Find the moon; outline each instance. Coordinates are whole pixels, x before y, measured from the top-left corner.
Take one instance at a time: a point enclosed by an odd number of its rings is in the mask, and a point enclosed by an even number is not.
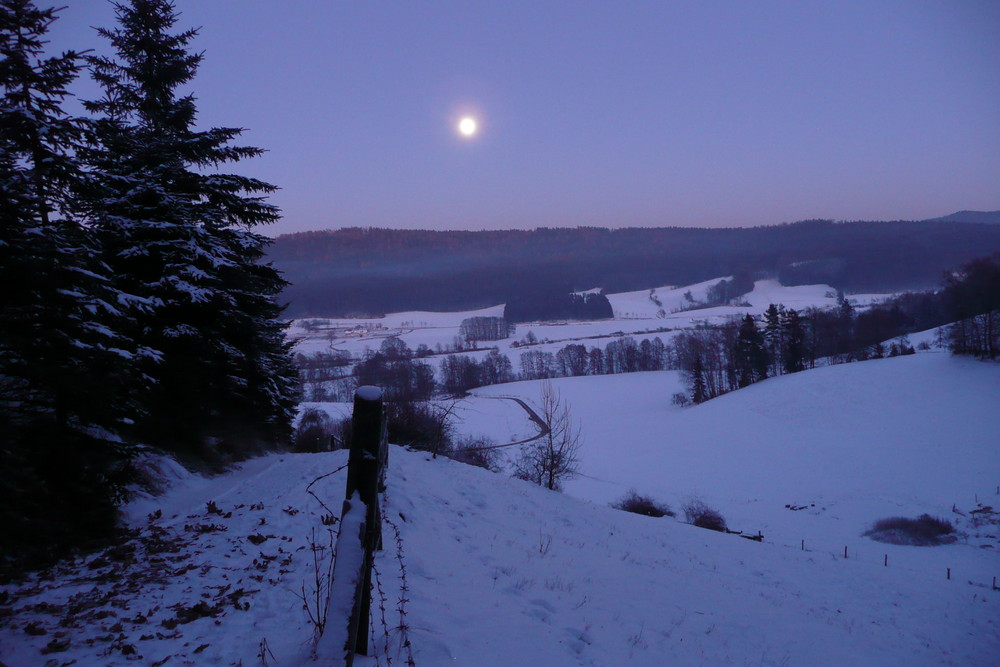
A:
[[[459,134],[467,138],[473,137],[478,132],[478,124],[474,117],[466,116],[461,118],[457,127]]]

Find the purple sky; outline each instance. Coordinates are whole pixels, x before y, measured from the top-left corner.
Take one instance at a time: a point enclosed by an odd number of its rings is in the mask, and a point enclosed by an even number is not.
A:
[[[194,86],[203,124],[248,127],[247,142],[270,150],[264,158],[240,164],[237,171],[266,179],[283,188],[274,198],[286,216],[268,234],[349,226],[454,229],[532,228],[538,226],[749,226],[807,219],[923,219],[965,209],[1000,210],[1000,2],[964,0],[686,2],[496,1],[358,2],[343,0],[177,0],[182,28],[202,26],[196,45],[207,56]],[[111,26],[114,12],[103,0],[62,0],[68,7],[53,30],[52,47],[108,50],[89,26]],[[478,116],[481,131],[472,141],[459,138],[454,127],[463,112]],[[93,89],[80,85],[81,97],[94,96]]]

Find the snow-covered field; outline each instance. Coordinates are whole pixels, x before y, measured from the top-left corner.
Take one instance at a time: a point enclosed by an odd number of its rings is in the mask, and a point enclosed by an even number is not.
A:
[[[406,664],[408,638],[416,665],[992,665],[1000,653],[1000,591],[992,590],[992,576],[1000,575],[996,515],[972,522],[977,503],[997,505],[1000,366],[932,353],[823,368],[775,378],[683,411],[668,403],[678,379],[670,372],[554,380],[583,429],[583,476],[561,494],[426,454],[391,448],[386,505],[390,539],[376,561],[385,602],[373,612],[378,655],[355,664]],[[345,480],[343,471],[318,481],[307,494],[308,483],[346,463],[344,451],[325,454],[271,456],[249,462],[236,472],[208,480],[175,474],[174,488],[162,497],[140,500],[129,509],[139,536],[124,545],[0,590],[0,661],[9,667],[44,665],[301,665],[308,657],[312,630],[299,595],[314,571],[310,535],[326,545],[325,505],[338,510]],[[631,487],[677,506],[695,494],[721,511],[733,528],[765,535],[761,543],[699,529],[668,518],[654,519],[623,513],[605,505]],[[466,428],[505,441],[532,431],[514,403],[486,397],[496,393],[537,399],[537,382],[485,388],[463,408]],[[891,515],[914,516],[925,511],[952,520],[962,533],[957,543],[935,547],[891,546],[860,537],[871,521]],[[406,571],[405,629],[400,630],[401,561]]]
[[[523,348],[518,347],[529,332],[540,342],[527,349],[554,353],[572,342],[581,342],[592,347],[601,347],[626,334],[638,341],[659,336],[666,343],[674,332],[692,327],[701,322],[719,323],[729,317],[762,314],[771,303],[781,303],[790,308],[833,307],[837,305],[836,290],[828,285],[784,286],[774,280],[757,280],[753,291],[741,298],[750,305],[724,306],[683,310],[705,299],[709,288],[727,277],[721,277],[701,283],[679,287],[666,286],[649,290],[607,295],[615,315],[614,319],[596,321],[540,322],[519,324],[515,334],[508,339],[483,343],[483,347],[495,347],[510,358],[516,371]],[[503,316],[503,305],[474,311],[438,313],[432,312],[410,312],[389,314],[382,318],[354,319],[332,319],[312,318],[293,322],[288,334],[295,343],[295,351],[305,354],[336,351],[347,352],[358,360],[369,350],[376,351],[386,338],[397,335],[412,351],[422,344],[435,351],[439,345],[446,349],[458,340],[461,320],[477,316]],[[859,308],[890,296],[886,294],[850,294],[847,298]],[[444,356],[433,356],[422,360],[436,368]],[[486,351],[467,353],[481,358]]]

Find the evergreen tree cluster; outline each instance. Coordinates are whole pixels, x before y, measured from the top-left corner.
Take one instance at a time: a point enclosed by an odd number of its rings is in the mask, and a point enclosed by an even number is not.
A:
[[[770,377],[814,368],[821,359],[833,364],[916,352],[906,340],[904,331],[897,327],[870,327],[869,323],[893,318],[898,309],[897,305],[876,305],[861,315],[842,297],[838,309],[808,308],[803,313],[780,304],[771,304],[758,321],[750,315],[732,319],[722,325],[704,326],[679,334],[672,343],[678,368],[686,374],[690,402],[699,403]],[[864,345],[856,332],[867,327],[885,336],[872,345]],[[881,342],[894,337],[899,337],[886,351]]]
[[[995,360],[1000,352],[1000,252],[990,257],[979,258],[965,265],[958,271],[946,277],[942,296],[946,310],[954,321],[947,333],[948,344],[953,353],[970,355],[985,359]]]
[[[934,327],[959,318],[948,330],[949,345],[953,351],[994,359],[997,347],[997,326],[1000,316],[996,303],[1000,289],[1000,263],[988,260],[976,260],[948,278],[943,291],[901,295],[873,305],[860,313],[841,293],[836,309],[809,308],[800,313],[781,304],[771,304],[758,321],[749,314],[721,325],[704,326],[679,334],[672,343],[678,367],[686,374],[691,402],[698,403],[767,378],[815,367],[818,363],[835,364],[915,353],[906,334]],[[994,357],[990,357],[990,334],[993,341]],[[964,300],[965,293],[978,295]]]
[[[576,294],[557,290],[532,289],[508,298],[504,310],[504,319],[513,323],[522,322],[565,319],[570,320],[592,320],[613,318],[614,314],[610,302],[603,293]]]
[[[177,13],[169,0],[131,0],[115,5],[118,27],[98,31],[113,47],[114,57],[86,57],[75,51],[47,57],[45,37],[58,11],[38,8],[32,0],[0,0],[0,278],[5,286],[0,334],[0,522],[0,555],[58,550],[112,531],[129,476],[131,459],[141,446],[154,446],[202,463],[216,464],[286,440],[295,403],[296,377],[275,298],[286,283],[263,258],[268,240],[252,228],[277,220],[280,212],[265,200],[273,185],[221,171],[222,166],[261,154],[261,149],[234,145],[242,130],[231,128],[196,129],[195,97],[181,91],[194,77],[202,56],[189,50],[196,30],[176,31]],[[89,116],[76,118],[62,110],[69,86],[86,67],[103,90],[100,99],[84,103]]]

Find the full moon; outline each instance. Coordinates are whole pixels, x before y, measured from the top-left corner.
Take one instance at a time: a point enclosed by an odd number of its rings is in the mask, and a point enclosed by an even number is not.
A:
[[[466,116],[461,119],[458,124],[458,130],[461,135],[465,137],[471,137],[475,135],[478,129],[476,120],[472,117]]]

